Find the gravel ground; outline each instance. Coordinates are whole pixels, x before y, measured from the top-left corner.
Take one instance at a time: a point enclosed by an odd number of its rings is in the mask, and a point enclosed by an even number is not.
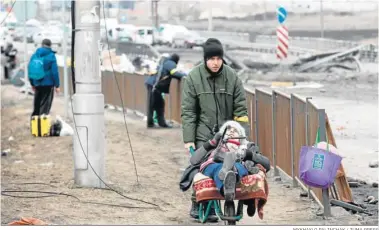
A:
[[[378,188],[374,188],[370,185],[365,184],[361,184],[360,186],[356,188],[352,188],[352,192],[355,199],[355,203],[364,205],[362,206],[366,208],[368,212],[373,214],[374,215],[370,216],[366,214],[359,214],[362,218],[362,222],[366,224],[364,225],[369,225],[378,226],[378,203],[374,204],[369,204],[366,200],[368,196],[372,196],[376,198],[376,202],[378,199]]]

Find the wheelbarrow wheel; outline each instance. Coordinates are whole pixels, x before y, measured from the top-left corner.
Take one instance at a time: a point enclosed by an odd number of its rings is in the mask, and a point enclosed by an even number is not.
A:
[[[234,217],[235,215],[235,206],[234,201],[225,201],[224,208],[224,215],[228,217]],[[229,220],[227,220],[226,223],[226,225],[236,225],[236,221],[234,220],[235,221]]]

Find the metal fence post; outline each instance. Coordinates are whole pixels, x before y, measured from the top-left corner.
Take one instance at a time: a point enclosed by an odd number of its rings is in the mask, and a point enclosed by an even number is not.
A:
[[[273,158],[274,176],[279,176],[279,172],[277,168],[276,149],[276,102],[277,94],[274,90],[272,93],[272,146]]]
[[[122,75],[123,81],[123,94],[122,92],[123,98],[123,104],[125,111],[126,115],[129,111],[127,110],[131,109],[127,107],[128,103],[126,97],[127,99],[127,81],[126,76],[124,71]]]
[[[252,114],[254,110],[254,114],[255,112],[254,108],[255,102],[254,100],[253,102],[252,98],[250,101],[249,99],[250,107],[251,121],[249,116],[250,126],[250,130],[249,132],[252,137],[251,139],[250,137],[250,141],[256,142],[255,141],[254,137],[255,135],[256,134],[252,132],[255,132],[255,125],[256,127],[255,120],[255,113],[254,115]],[[255,99],[255,94],[254,97]]]
[[[117,110],[118,112],[118,104],[117,106],[119,98],[118,89],[116,82],[117,75],[116,72],[110,72],[110,76],[112,84],[112,102],[116,112]]]
[[[118,87],[120,90],[120,92],[118,92],[118,96],[120,101],[120,107],[122,111],[123,114],[125,110],[125,104],[124,104],[125,102],[123,101],[125,89],[124,88],[124,79],[123,72],[120,72],[119,76],[121,76],[117,79],[118,81]]]
[[[255,127],[255,137],[256,145],[258,145],[258,92],[256,88],[255,93],[255,121],[254,119]]]
[[[136,98],[136,81],[137,75],[133,74],[132,76],[131,74],[132,87],[133,91],[132,95],[133,105],[133,110],[134,114],[137,114],[137,107],[136,103],[137,105]]]
[[[170,123],[173,123],[172,118],[172,114],[171,110],[172,106],[172,99],[171,94],[168,94],[168,108],[169,112],[168,110],[169,114],[169,119]]]
[[[306,97],[305,112],[305,126],[306,146],[309,146],[309,127],[308,129],[309,125],[309,100],[313,98],[311,97]],[[308,192],[308,198],[312,199],[310,186],[307,186]]]
[[[319,137],[321,142],[327,141],[326,140],[326,126],[325,109],[318,109],[318,114],[319,132]],[[331,217],[331,211],[329,195],[329,189],[322,189],[322,201],[324,208],[324,217]]]
[[[290,96],[290,131],[291,149],[291,168],[293,187],[297,187],[298,185],[296,178],[295,171],[295,164],[294,147],[294,130],[295,126],[294,122],[295,118],[294,109],[294,102],[293,104],[294,99],[294,95],[292,93]]]

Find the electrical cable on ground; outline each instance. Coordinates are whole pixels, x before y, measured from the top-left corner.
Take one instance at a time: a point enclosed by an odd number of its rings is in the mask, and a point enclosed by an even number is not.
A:
[[[102,8],[103,10],[103,14],[105,29],[106,32],[105,32],[107,44],[107,46],[110,62],[112,69],[113,76],[117,86],[121,102],[123,112],[123,116],[125,127],[127,134],[130,147],[132,155],[135,171],[136,176],[137,184],[139,184],[139,180],[136,163],[132,146],[128,128],[126,120],[126,115],[124,103],[122,97],[121,91],[116,77],[111,55],[109,47],[109,42],[106,23],[105,10],[105,6],[104,8],[105,1],[103,0]]]
[[[37,191],[39,190],[2,190],[1,193],[2,196],[6,196],[18,198],[43,198],[56,196],[60,195],[64,196],[73,197],[79,201],[81,200],[77,197],[76,196],[60,192],[39,191]],[[24,196],[10,195],[6,193],[35,193],[48,194],[50,195],[40,196]]]
[[[11,6],[11,9],[10,9],[5,17],[0,24],[1,27],[2,25],[6,20],[9,15],[13,10],[13,8],[16,2],[16,0],[14,0],[14,1]]]
[[[97,173],[94,169],[88,158],[85,153],[84,148],[80,139],[80,137],[77,128],[73,106],[71,106],[71,108],[73,116],[73,122],[75,127],[75,131],[84,156],[85,157],[88,164],[94,173],[101,182],[107,187],[114,192],[123,197],[127,199],[140,202],[151,205],[159,209],[161,209],[159,205],[149,202],[139,199],[129,197],[114,189],[107,184]],[[71,65],[72,71],[74,74],[74,58],[71,59]],[[72,18],[73,16],[72,21],[76,20],[75,19],[75,14],[71,14]],[[72,6],[74,6],[73,10],[74,8],[75,10],[75,1],[72,1]],[[73,58],[74,56],[75,50],[73,49],[71,51],[72,53]],[[70,97],[71,103],[71,105],[73,105],[72,101],[72,97]],[[74,37],[71,38],[74,39]],[[75,84],[75,82],[72,83]],[[73,40],[72,43],[74,42]],[[130,138],[129,141],[130,143]]]
[[[2,187],[4,185],[44,185],[56,188],[57,187],[51,184],[39,182],[27,182],[25,183],[5,183],[7,184],[1,183]]]
[[[83,201],[81,200],[76,196],[69,194],[61,192],[40,191],[38,190],[5,190],[1,191],[1,196],[6,196],[16,198],[32,198],[30,199],[37,198],[45,198],[59,196],[64,196],[71,197],[75,199],[81,203],[92,204],[109,206],[116,207],[128,208],[137,209],[156,209],[153,207],[145,207],[135,206],[123,205],[104,203],[99,202]],[[34,193],[47,194],[49,195],[31,196],[27,196],[11,195],[7,193]]]

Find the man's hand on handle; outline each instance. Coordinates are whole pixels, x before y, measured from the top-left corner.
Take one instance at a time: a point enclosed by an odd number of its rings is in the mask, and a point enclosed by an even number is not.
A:
[[[188,152],[190,152],[190,148],[191,146],[194,150],[195,148],[195,144],[192,142],[188,142],[190,143],[186,143],[185,142],[184,147],[187,151]]]

